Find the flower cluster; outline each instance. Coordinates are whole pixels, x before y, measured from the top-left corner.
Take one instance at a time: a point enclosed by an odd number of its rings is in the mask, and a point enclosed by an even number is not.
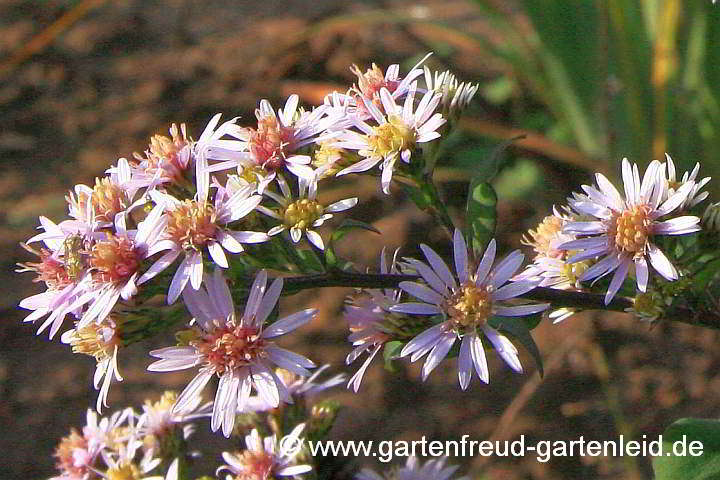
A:
[[[207,407],[195,404],[191,412],[181,417],[170,414],[176,395],[172,392],[166,392],[158,402],[146,402],[143,413],[138,414],[131,407],[107,417],[99,417],[96,412],[88,409],[85,426],[80,430],[72,429],[69,435],[60,440],[54,452],[58,474],[50,480],[90,480],[130,478],[140,480],[177,480],[178,460],[180,452],[174,446],[190,437],[194,428],[189,421],[209,415]],[[162,471],[167,471],[166,475],[159,475]]]
[[[534,263],[519,278],[542,278],[541,285],[559,288],[579,288],[582,282],[599,279],[612,273],[605,297],[605,304],[609,303],[621,288],[633,267],[637,290],[646,292],[649,282],[650,266],[667,281],[677,280],[682,274],[657,244],[664,235],[686,235],[700,230],[700,218],[686,213],[707,197],[708,193],[699,191],[711,178],[696,181],[699,170],[699,163],[691,172],[687,172],[677,181],[675,165],[668,155],[665,162],[652,161],[641,178],[637,165],[622,159],[623,196],[604,175],[596,173],[596,186],[582,185],[583,193],[574,193],[568,200],[567,214],[561,214],[556,210],[553,216],[546,217],[536,229],[529,232],[531,239],[526,242],[533,246],[537,254]]]

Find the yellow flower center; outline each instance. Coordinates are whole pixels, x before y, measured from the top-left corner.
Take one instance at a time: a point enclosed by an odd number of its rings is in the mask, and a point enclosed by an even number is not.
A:
[[[414,150],[416,136],[414,131],[406,124],[402,118],[396,115],[390,115],[387,122],[374,128],[368,140],[371,152],[376,155],[384,157],[407,149]]]
[[[299,229],[304,230],[311,227],[313,223],[323,215],[324,211],[324,207],[316,201],[308,199],[300,199],[287,206],[283,214],[283,222],[288,227],[295,227]]]
[[[190,341],[190,345],[194,347],[200,354],[204,355],[206,363],[213,368],[215,373],[222,375],[225,371],[248,365],[259,358],[263,358],[268,354],[264,351],[268,343],[259,336],[260,332],[256,328],[236,326],[229,324],[216,327],[213,331],[208,333],[197,331],[196,339]]]
[[[136,272],[142,259],[136,250],[133,241],[125,237],[109,235],[108,240],[97,242],[92,248],[90,262],[100,280],[104,282],[115,282],[125,280]]]
[[[579,277],[594,263],[590,260],[580,261],[581,262],[570,263],[564,262],[563,273],[572,286],[578,282]],[[564,260],[571,258],[581,251],[567,251],[565,254]]]
[[[100,221],[113,222],[116,214],[123,211],[127,208],[127,197],[122,188],[112,182],[110,178],[105,177],[101,179],[97,177],[91,196],[91,201],[95,211],[96,219]],[[84,202],[80,199],[78,199],[80,205]]]
[[[536,253],[552,257],[550,245],[557,235],[562,231],[564,220],[554,215],[544,217],[535,230],[530,229],[527,234],[531,237],[525,236],[523,240],[524,245],[532,246]]]
[[[170,238],[184,249],[189,250],[200,250],[209,242],[214,239],[218,228],[215,223],[216,219],[216,215],[213,206],[207,203],[200,204],[194,200],[185,200],[168,214],[168,220],[167,233]]]
[[[139,480],[143,477],[142,473],[133,463],[129,463],[109,469],[106,474],[108,480]]]
[[[625,253],[629,253],[634,255],[639,254],[645,251],[650,233],[649,228],[652,221],[649,217],[650,207],[646,205],[639,205],[631,208],[613,216],[609,233],[611,238],[614,238],[617,249]]]
[[[474,328],[483,326],[487,321],[492,311],[492,300],[491,295],[486,287],[477,287],[473,284],[469,283],[461,286],[446,302],[446,311],[450,319],[457,328]]]
[[[119,341],[114,332],[105,325],[93,322],[89,325],[74,332],[70,340],[70,343],[73,353],[79,353],[91,356],[95,358],[98,363],[110,357],[113,353],[115,345],[117,345]],[[106,332],[112,332],[110,339],[106,338]]]

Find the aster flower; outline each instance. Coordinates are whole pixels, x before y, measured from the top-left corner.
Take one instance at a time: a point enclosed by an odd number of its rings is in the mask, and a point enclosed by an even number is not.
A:
[[[90,288],[92,279],[89,273],[87,252],[92,242],[93,233],[88,233],[81,221],[67,221],[57,224],[44,217],[40,217],[41,226],[45,231],[29,239],[27,243],[42,241],[47,248],[35,249],[25,245],[26,250],[39,256],[41,261],[19,264],[18,272],[32,271],[38,275],[35,281],[46,283],[47,291],[23,299],[19,304],[19,307],[33,311],[23,321],[32,323],[48,314],[47,318],[38,329],[38,335],[50,326],[50,338],[54,337],[68,313],[74,313],[80,317],[81,308],[74,306],[75,301]]]
[[[388,318],[397,315],[390,312],[390,308],[399,303],[402,293],[401,289],[363,289],[360,294],[350,298],[343,313],[344,318],[347,322],[351,333],[348,337],[354,348],[346,358],[346,365],[350,364],[367,352],[367,357],[361,366],[349,380],[348,387],[357,392],[367,369],[387,341],[392,338],[387,330]],[[396,251],[389,269],[385,257],[385,249],[381,252],[380,267],[381,274],[394,274],[398,273],[396,262]]]
[[[132,170],[126,158],[120,158],[117,165],[108,169],[108,175],[102,178],[96,178],[94,188],[83,185],[76,185],[74,195],[71,191],[66,197],[70,216],[75,219],[89,226],[96,224],[101,227],[112,226],[118,214],[124,215],[138,204],[132,202],[136,189],[131,188]]]
[[[142,407],[143,413],[139,416],[136,429],[138,437],[142,439],[144,449],[162,453],[161,448],[165,439],[177,433],[183,440],[188,440],[195,429],[193,424],[189,423],[193,420],[210,416],[212,411],[212,402],[203,403],[199,395],[189,402],[184,412],[172,412],[177,400],[177,393],[172,391],[165,391],[157,402],[146,400]]]
[[[148,188],[181,182],[192,164],[193,159],[192,150],[192,142],[187,133],[187,129],[184,123],[179,126],[173,123],[169,130],[170,137],[158,134],[151,137],[149,147],[143,154],[133,153],[134,161],[131,167],[131,178],[128,185],[129,192],[136,192],[143,188]]]
[[[686,210],[691,208],[703,201],[709,196],[709,192],[699,192],[711,179],[711,177],[706,177],[699,181],[696,181],[700,168],[700,164],[698,161],[691,172],[685,172],[679,182],[677,179],[675,166],[669,154],[666,153],[666,162],[668,187],[666,195],[663,199],[664,200],[673,195],[680,187],[689,182],[693,182],[695,184],[688,194],[686,200],[680,205],[679,210]]]
[[[631,165],[627,159],[623,159],[622,169],[625,199],[603,174],[596,173],[597,188],[582,185],[585,194],[569,199],[570,206],[580,214],[593,216],[596,220],[585,222],[568,222],[563,232],[585,237],[562,244],[558,248],[566,250],[584,250],[568,259],[569,264],[595,257],[604,257],[580,275],[579,281],[591,280],[614,272],[605,299],[606,304],[610,302],[622,285],[628,274],[630,266],[634,264],[637,287],[642,292],[646,291],[649,274],[648,261],[659,274],[669,281],[678,280],[679,274],[668,258],[653,242],[655,235],[683,235],[700,230],[698,217],[692,216],[666,217],[682,207],[695,186],[694,181],[688,180],[671,195],[667,195],[667,184],[664,171],[666,166],[657,161],[650,162],[641,182],[637,165]]]
[[[199,289],[203,276],[203,252],[206,248],[214,262],[222,268],[229,268],[224,250],[233,253],[241,253],[244,249],[241,243],[257,243],[267,241],[269,236],[260,232],[230,230],[227,225],[241,219],[254,210],[262,199],[261,195],[255,195],[252,188],[239,189],[231,195],[224,189],[218,187],[213,204],[196,200],[185,200],[181,201],[170,195],[156,191],[151,192],[151,196],[156,203],[162,206],[166,213],[166,227],[154,251],[169,250],[148,269],[138,280],[139,285],[152,278],[169,266],[182,254],[184,257],[171,282],[168,292],[168,304],[173,304],[189,281],[193,289]]]
[[[371,118],[371,113],[366,106],[367,101],[383,112],[384,105],[380,93],[382,89],[387,90],[394,99],[399,99],[406,95],[411,89],[414,81],[423,74],[423,70],[419,68],[433,53],[427,53],[404,77],[400,77],[400,68],[399,64],[390,65],[384,74],[381,68],[374,63],[364,72],[355,64],[349,70],[358,77],[358,81],[349,92],[348,100],[352,100],[355,108],[352,113],[361,119]]]
[[[109,388],[113,378],[119,381],[124,380],[118,371],[117,358],[118,349],[122,346],[122,341],[117,335],[117,323],[111,315],[97,323],[93,322],[83,327],[78,326],[65,332],[60,338],[63,343],[71,345],[73,353],[80,353],[94,357],[97,363],[93,383],[94,387],[99,393],[96,404],[96,409],[100,412],[103,406],[107,406],[107,399]]]
[[[313,169],[309,167],[311,160],[308,155],[299,154],[300,149],[313,143],[318,134],[337,122],[336,116],[327,116],[327,107],[323,105],[308,112],[298,108],[299,97],[293,93],[287,100],[284,107],[275,112],[268,100],[261,100],[259,108],[255,112],[258,123],[257,128],[239,128],[228,133],[243,145],[242,150],[234,153],[227,152],[222,161],[209,166],[204,171],[209,172],[225,170],[240,166],[244,169],[260,169],[266,172],[258,186],[258,190],[261,194],[267,185],[274,179],[277,172],[286,169],[295,175],[310,180],[314,175]]]
[[[147,475],[160,465],[162,459],[154,456],[152,451],[148,451],[143,454],[139,460],[135,458],[142,445],[142,441],[131,433],[124,441],[116,445],[114,451],[109,451],[103,450],[101,453],[103,460],[107,467],[106,471],[101,473],[102,477],[108,480],[123,479],[129,478],[135,480],[165,480],[163,476],[155,475]]]
[[[517,249],[494,266],[496,247],[494,238],[488,245],[476,270],[472,273],[468,260],[467,247],[461,231],[455,230],[453,241],[455,266],[457,277],[453,276],[446,264],[431,248],[424,244],[420,246],[430,266],[413,258],[407,260],[428,285],[415,282],[400,282],[400,288],[421,301],[401,303],[390,308],[393,312],[418,315],[441,315],[443,321],[421,333],[405,345],[400,354],[401,358],[410,355],[412,362],[429,353],[422,369],[423,381],[446,356],[457,339],[462,340],[458,360],[459,383],[462,389],[466,389],[471,382],[473,367],[482,381],[489,382],[489,375],[482,339],[482,334],[490,341],[501,358],[515,371],[522,372],[517,350],[511,341],[487,323],[492,316],[511,317],[535,314],[545,310],[550,304],[530,304],[505,306],[501,302],[523,295],[537,286],[537,281],[525,280],[506,284],[522,264],[524,257]]]
[[[301,178],[298,179],[298,197],[294,198],[289,186],[282,176],[277,176],[277,182],[283,195],[283,197],[269,190],[264,193],[279,204],[279,208],[275,210],[262,206],[258,206],[258,211],[283,222],[267,231],[270,237],[289,229],[290,236],[293,242],[299,242],[303,234],[307,237],[308,241],[320,250],[324,250],[324,243],[321,236],[313,229],[321,226],[325,221],[333,217],[332,213],[348,210],[356,205],[358,201],[356,197],[344,199],[325,206],[316,200],[317,190],[317,182],[315,178],[308,182]]]
[[[423,464],[414,456],[410,456],[406,462],[405,466],[401,468],[392,470],[383,476],[369,469],[363,469],[359,474],[355,476],[355,480],[450,480],[452,476],[458,468],[458,466],[444,466],[448,458],[445,457],[429,460]],[[468,477],[458,477],[457,480],[469,480]]]
[[[285,452],[277,442],[276,436],[261,438],[256,428],[250,434],[245,437],[246,450],[237,453],[223,452],[222,456],[226,463],[217,469],[216,476],[223,470],[231,473],[225,476],[227,480],[243,479],[252,480],[263,480],[276,477],[289,477],[303,474],[311,471],[313,466],[305,464],[297,464],[296,457],[300,450],[292,452]],[[306,424],[300,423],[283,440],[285,445],[292,445],[301,441],[300,436]]]
[[[120,298],[127,301],[136,294],[140,274],[139,269],[143,261],[156,253],[165,249],[165,245],[160,243],[162,234],[168,222],[161,206],[156,206],[138,226],[137,230],[133,231],[126,230],[123,216],[115,217],[114,233],[105,233],[105,237],[92,242],[88,250],[89,254],[87,263],[91,280],[86,287],[86,291],[74,302],[72,308],[89,305],[82,317],[78,327],[82,329],[94,321],[99,321],[107,316]]]
[[[293,402],[286,387],[272,369],[273,364],[303,376],[310,376],[309,368],[314,368],[315,364],[303,356],[278,347],[271,339],[287,333],[308,322],[317,313],[316,309],[306,309],[276,321],[268,326],[264,324],[278,301],[283,285],[282,279],[276,279],[266,291],[267,273],[263,270],[259,272],[252,285],[244,314],[238,318],[235,313],[230,292],[219,269],[213,275],[205,278],[205,288],[195,289],[185,288],[183,296],[186,305],[194,318],[194,326],[187,336],[187,345],[160,349],[150,352],[151,356],[161,359],[150,365],[147,370],[159,372],[180,370],[200,366],[200,371],[180,395],[173,409],[175,413],[185,412],[214,375],[220,378],[212,413],[211,428],[216,432],[221,426],[225,436],[229,436],[234,426],[236,410],[244,411],[252,388],[256,390],[266,404],[277,407],[281,401]]]
[[[380,97],[385,113],[381,112],[376,106],[366,100],[365,104],[377,126],[373,126],[357,118],[353,125],[363,133],[347,130],[333,135],[336,147],[357,151],[364,159],[340,171],[337,175],[367,171],[381,162],[382,174],[381,181],[383,192],[389,195],[389,187],[397,159],[409,164],[413,152],[418,144],[425,143],[440,137],[436,130],[446,122],[439,113],[433,114],[443,95],[433,92],[427,92],[415,108],[414,104],[416,87],[413,83],[402,106],[398,106],[389,91],[385,88],[380,89]]]

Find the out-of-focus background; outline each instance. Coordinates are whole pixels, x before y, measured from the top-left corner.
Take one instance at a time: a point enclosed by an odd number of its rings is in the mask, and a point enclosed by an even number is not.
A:
[[[59,342],[36,336],[16,306],[21,298],[40,291],[28,275],[13,274],[15,262],[31,260],[17,244],[32,235],[40,214],[59,221],[66,214],[63,196],[75,183],[91,184],[116,158],[144,150],[151,134],[164,133],[172,122],[187,122],[195,139],[213,113],[223,112],[251,125],[258,100],[267,97],[278,107],[290,93],[298,92],[306,105],[318,104],[331,89],[343,90],[355,80],[348,67],[400,63],[403,73],[428,51],[436,52],[426,63],[434,69],[450,68],[463,80],[480,83],[480,90],[459,131],[449,138],[436,177],[460,220],[467,181],[502,140],[525,134],[508,152],[508,165],[494,182],[500,198],[498,238],[507,249],[520,247],[520,237],[596,170],[616,178],[623,155],[644,165],[669,152],[683,171],[702,161],[702,174],[720,178],[720,68],[720,7],[707,0],[535,0],[315,1],[211,2],[192,0],[4,0],[0,5],[0,239],[2,321],[0,331],[0,479],[47,478],[53,474],[52,451],[59,438],[84,422],[85,409],[94,404],[93,359],[76,355]],[[547,321],[533,332],[547,366],[542,380],[523,351],[527,373],[516,376],[492,355],[490,386],[474,383],[467,393],[458,390],[454,360],[447,361],[422,385],[416,364],[392,376],[376,364],[367,374],[359,395],[338,389],[336,396],[346,405],[332,434],[335,439],[414,440],[424,435],[434,439],[514,439],[524,433],[529,441],[655,437],[680,416],[717,417],[720,412],[720,357],[717,332],[669,322],[649,327],[627,315],[587,312],[554,327]],[[419,241],[430,242],[447,255],[449,248],[441,232],[398,191],[391,197],[380,195],[375,178],[348,178],[334,191],[339,196],[356,191],[363,203],[352,215],[371,222],[384,233],[380,241],[371,233],[352,236],[339,250],[362,265],[375,266],[382,244],[414,255]],[[525,458],[453,458],[475,479],[643,479],[652,476],[648,458],[556,458],[544,464],[529,456]],[[347,289],[329,289],[285,300],[286,308],[309,304],[323,309],[319,320],[304,329],[292,347],[341,372],[348,347],[345,326],[339,314]],[[193,373],[147,374],[147,349],[168,342],[163,338],[122,351],[119,368],[126,380],[111,387],[111,409],[138,404],[168,388],[182,388]],[[359,458],[356,465],[379,466],[373,458]]]

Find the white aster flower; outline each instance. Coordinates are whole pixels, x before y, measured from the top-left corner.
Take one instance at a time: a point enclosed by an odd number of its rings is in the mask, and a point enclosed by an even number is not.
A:
[[[360,473],[355,476],[355,480],[450,480],[452,476],[458,468],[458,466],[445,466],[447,458],[445,457],[429,460],[422,464],[418,458],[414,456],[409,456],[404,467],[392,469],[383,476],[370,469],[363,469]],[[469,480],[469,477],[457,477],[457,480]]]
[[[427,92],[415,108],[414,104],[416,87],[413,83],[402,106],[398,106],[389,91],[385,88],[380,89],[380,96],[385,114],[374,105],[366,100],[366,106],[377,126],[372,126],[363,120],[355,119],[354,125],[361,133],[350,130],[333,134],[336,147],[357,151],[364,159],[340,171],[337,175],[367,171],[381,162],[382,174],[381,181],[383,192],[389,195],[389,188],[396,161],[400,159],[407,164],[418,144],[425,143],[440,137],[436,130],[446,122],[440,113],[434,113],[442,97],[441,93]]]
[[[672,196],[680,188],[685,184],[689,182],[694,183],[693,187],[688,194],[686,200],[680,205],[679,210],[686,210],[691,208],[703,201],[709,196],[709,192],[699,192],[711,179],[711,177],[706,177],[699,181],[696,180],[700,169],[700,164],[698,161],[691,172],[685,172],[679,182],[677,179],[675,166],[669,154],[666,153],[666,158],[667,178],[668,186],[666,196],[662,199],[664,200]]]
[[[358,201],[356,197],[344,199],[325,206],[316,200],[317,192],[317,178],[307,181],[302,178],[298,178],[298,197],[294,198],[289,186],[283,177],[279,174],[277,181],[283,195],[281,196],[268,190],[263,193],[276,201],[280,205],[277,210],[272,209],[262,206],[257,207],[259,211],[282,222],[268,231],[270,237],[289,229],[291,240],[296,243],[305,235],[310,243],[319,249],[324,251],[324,243],[321,236],[314,229],[323,225],[325,221],[333,217],[333,213],[344,211],[354,207]]]
[[[216,432],[221,426],[225,436],[229,436],[234,426],[236,412],[244,410],[253,387],[266,403],[276,408],[281,401],[292,403],[291,398],[284,384],[273,371],[273,364],[303,376],[310,376],[309,368],[314,368],[315,364],[306,358],[277,346],[271,339],[285,334],[308,322],[317,313],[316,309],[306,309],[283,318],[266,327],[265,322],[278,301],[283,285],[282,279],[276,279],[266,291],[267,273],[263,270],[259,272],[252,285],[244,314],[239,319],[235,313],[230,292],[220,270],[216,269],[214,275],[205,277],[204,287],[197,290],[185,288],[183,296],[186,305],[194,318],[194,326],[188,345],[164,348],[150,352],[151,356],[161,359],[150,365],[147,370],[159,372],[180,370],[200,366],[200,371],[177,399],[173,412],[183,412],[196,401],[197,397],[213,376],[218,376],[220,380],[214,403],[210,428]]]
[[[580,275],[579,281],[593,280],[615,271],[604,300],[606,304],[610,302],[622,285],[632,264],[635,268],[637,288],[642,292],[646,291],[649,274],[648,261],[659,274],[669,281],[677,280],[679,274],[668,258],[652,241],[655,235],[682,235],[698,231],[700,219],[695,216],[682,216],[661,220],[681,207],[696,185],[689,179],[671,195],[667,196],[667,184],[664,171],[666,166],[657,161],[650,162],[641,182],[637,165],[631,165],[627,159],[623,159],[622,169],[625,199],[603,174],[596,173],[597,188],[585,185],[581,186],[586,195],[577,195],[569,200],[570,206],[580,214],[594,216],[596,220],[584,222],[569,222],[563,230],[567,233],[586,237],[563,244],[558,247],[565,250],[584,250],[568,259],[569,264],[600,256],[604,257]]]
[[[231,473],[225,476],[227,480],[264,480],[277,477],[287,477],[300,475],[312,471],[311,465],[303,464],[297,464],[296,457],[301,449],[291,452],[283,451],[282,446],[278,443],[275,435],[263,438],[259,434],[257,430],[253,429],[250,434],[245,437],[246,450],[235,453],[223,452],[222,456],[227,464],[219,467],[216,472],[216,476],[223,470]],[[302,442],[300,436],[306,424],[300,423],[283,440],[283,445],[293,445],[297,442]]]
[[[481,335],[485,335],[502,359],[515,371],[522,372],[517,350],[508,338],[489,325],[488,321],[492,316],[509,317],[529,315],[541,312],[547,308],[549,304],[530,304],[507,306],[499,303],[522,295],[537,287],[537,281],[526,280],[505,284],[521,266],[524,256],[518,250],[514,251],[493,267],[496,249],[495,240],[491,240],[476,270],[472,272],[468,260],[467,246],[461,232],[456,229],[453,240],[455,266],[457,277],[453,276],[446,264],[433,250],[423,244],[421,248],[430,265],[408,258],[410,264],[420,275],[428,286],[415,282],[400,282],[400,288],[421,301],[403,303],[390,307],[390,311],[418,315],[440,315],[445,320],[415,337],[402,348],[400,357],[411,355],[412,362],[429,353],[423,367],[422,376],[424,381],[430,373],[446,356],[457,339],[461,340],[458,362],[459,382],[463,390],[469,386],[472,378],[473,367],[482,381],[488,384],[489,374]]]
[[[119,158],[117,166],[112,167],[107,171],[108,175],[102,178],[96,178],[94,188],[83,185],[76,185],[74,195],[72,191],[65,197],[68,204],[69,216],[89,226],[93,226],[93,230],[102,227],[112,226],[119,214],[124,216],[131,210],[142,202],[131,202],[137,190],[131,187],[131,178],[132,170],[126,158]]]
[[[196,290],[200,287],[203,275],[203,253],[206,248],[215,264],[226,269],[229,265],[224,250],[233,253],[240,253],[244,251],[242,243],[258,243],[267,241],[268,237],[265,233],[248,231],[232,231],[227,225],[246,216],[256,208],[262,199],[251,187],[240,189],[231,194],[220,186],[215,194],[214,203],[191,200],[180,201],[170,195],[156,191],[151,192],[151,196],[156,203],[162,206],[166,213],[166,227],[154,251],[169,250],[148,269],[138,280],[138,284],[148,281],[169,266],[182,254],[183,259],[172,280],[168,292],[168,303],[173,304],[188,283]]]

